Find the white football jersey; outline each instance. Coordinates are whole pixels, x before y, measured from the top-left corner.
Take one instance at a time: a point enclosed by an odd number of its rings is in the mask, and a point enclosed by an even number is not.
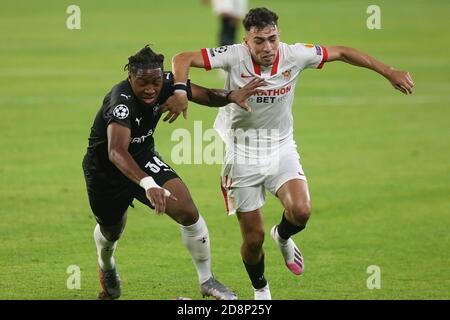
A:
[[[225,85],[225,89],[231,90],[243,87],[255,77],[264,78],[267,85],[259,88],[260,92],[248,99],[251,112],[247,112],[235,104],[231,103],[219,110],[214,126],[225,143],[227,148],[227,153],[232,152],[245,153],[245,155],[258,158],[272,153],[274,145],[282,145],[288,142],[293,142],[293,124],[292,107],[296,83],[302,70],[309,68],[321,68],[327,59],[327,53],[324,47],[317,45],[299,43],[292,45],[281,43],[273,66],[267,68],[261,67],[253,61],[248,47],[244,44],[239,44],[214,48],[205,48],[201,50],[206,70],[221,68],[229,73]]]

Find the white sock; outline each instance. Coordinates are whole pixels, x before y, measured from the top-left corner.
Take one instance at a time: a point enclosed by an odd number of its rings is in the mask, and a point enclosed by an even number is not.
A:
[[[257,289],[253,288],[254,290],[254,299],[257,300],[272,300],[271,294],[270,292],[269,285],[267,282],[266,286],[260,289]]]
[[[189,251],[191,255],[199,277],[199,282],[202,283],[209,279],[212,275],[211,269],[210,248],[210,241],[207,226],[204,220],[200,214],[198,221],[190,226],[186,226],[180,225],[180,229],[182,234],[183,241],[185,245]]]
[[[117,241],[113,242],[106,239],[101,232],[99,224],[97,224],[94,230],[94,238],[97,249],[99,267],[103,270],[112,270],[115,266],[115,261],[113,255],[115,250],[117,246]]]

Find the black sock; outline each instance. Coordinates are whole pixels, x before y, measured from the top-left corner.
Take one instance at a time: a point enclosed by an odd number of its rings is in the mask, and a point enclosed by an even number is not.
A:
[[[253,265],[249,264],[248,264],[243,260],[244,265],[251,280],[252,284],[255,289],[260,289],[266,286],[267,282],[264,276],[264,255],[262,255],[261,259],[258,263]]]
[[[235,41],[236,27],[234,24],[233,19],[227,17],[223,17],[222,19],[222,23],[220,35],[220,44],[221,46],[230,45],[234,44]]]
[[[277,228],[278,229],[278,233],[281,238],[285,240],[289,239],[291,236],[301,231],[305,228],[305,225],[296,226],[291,223],[286,219],[285,214],[283,211],[282,219]]]

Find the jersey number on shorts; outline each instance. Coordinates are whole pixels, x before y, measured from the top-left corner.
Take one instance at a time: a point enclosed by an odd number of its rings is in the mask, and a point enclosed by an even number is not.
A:
[[[153,159],[155,163],[151,163],[150,161],[144,166],[149,169],[154,173],[158,173],[161,169],[162,167],[163,171],[172,171],[172,169],[168,167],[168,165],[161,161],[158,157],[154,156]]]

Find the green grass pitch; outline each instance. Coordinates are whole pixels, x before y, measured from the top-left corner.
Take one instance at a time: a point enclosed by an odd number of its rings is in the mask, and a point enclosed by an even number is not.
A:
[[[266,227],[266,272],[274,299],[450,299],[450,79],[448,1],[376,1],[381,9],[381,30],[369,30],[366,26],[368,1],[276,1],[250,0],[251,6],[267,6],[279,14],[282,40],[287,43],[302,42],[329,45],[340,44],[358,48],[397,68],[410,71],[416,85],[413,96],[402,95],[380,76],[372,72],[336,62],[327,64],[322,71],[305,70],[297,86],[294,108],[295,136],[309,181],[314,211],[306,230],[294,237],[305,255],[306,273],[299,278],[290,274],[269,234],[271,226],[279,221],[282,210],[277,200],[270,194],[264,208]],[[0,299],[94,299],[99,289],[95,248],[91,233],[95,224],[88,205],[81,165],[91,124],[106,92],[126,75],[122,70],[129,56],[147,43],[166,56],[166,68],[170,70],[170,59],[176,52],[215,46],[218,23],[210,8],[199,1],[76,1],[81,9],[81,30],[68,30],[66,9],[73,1],[34,1],[16,0],[2,3],[0,14],[0,283]],[[123,299],[170,299],[179,295],[200,299],[196,274],[175,222],[138,204],[129,213],[129,221],[116,253],[116,259],[123,282]],[[241,299],[252,299],[252,291],[239,254],[241,238],[236,217],[226,217],[219,185],[220,165],[173,165],[189,188],[198,207],[208,224],[211,238],[213,270],[218,278],[235,291]],[[180,119],[174,124],[160,123],[156,132],[157,149],[170,164],[170,153],[176,143],[169,139],[175,127],[193,130],[193,121],[201,121],[204,129],[211,128],[216,111],[190,104],[188,121]],[[218,73],[195,69],[190,76],[198,84],[219,88],[224,85]],[[68,289],[66,283],[70,264],[81,268],[81,289]],[[380,266],[382,288],[369,290],[367,268],[372,265]]]

